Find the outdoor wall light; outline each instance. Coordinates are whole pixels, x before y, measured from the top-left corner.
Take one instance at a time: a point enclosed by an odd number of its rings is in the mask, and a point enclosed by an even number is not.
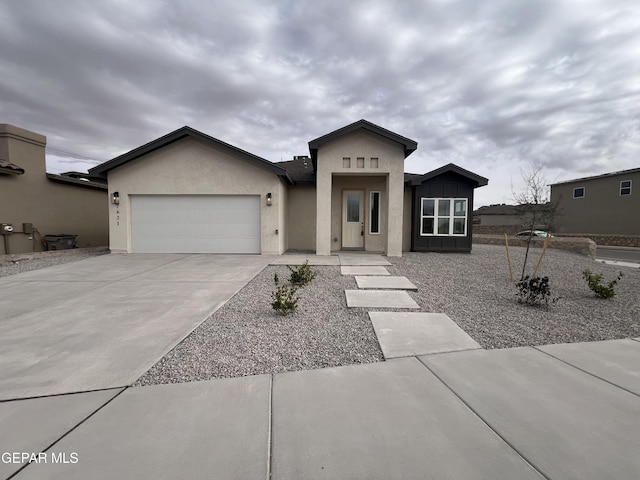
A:
[[[111,203],[115,205],[119,205],[120,200],[119,196],[119,192],[115,191],[117,192],[113,192],[111,198]]]
[[[268,206],[272,206],[272,193],[267,193],[266,198],[266,205]]]

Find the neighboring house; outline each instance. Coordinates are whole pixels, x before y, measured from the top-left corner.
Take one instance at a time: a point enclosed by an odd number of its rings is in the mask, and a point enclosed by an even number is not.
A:
[[[90,174],[108,178],[112,201],[110,212],[110,247],[113,252],[280,254],[288,250],[314,251],[322,256],[341,250],[362,250],[400,256],[403,250],[470,251],[473,188],[487,184],[487,180],[451,164],[424,175],[404,174],[404,159],[417,149],[416,142],[364,120],[361,120],[309,142],[310,155],[297,156],[291,161],[273,163],[190,128],[184,127],[91,169]]]
[[[77,247],[107,246],[108,242],[108,194],[105,179],[90,178],[87,174],[75,176],[47,174],[45,155],[46,137],[30,131],[6,124],[0,124],[0,224],[9,224],[14,228],[12,233],[3,235],[0,241],[0,254],[24,253],[43,250],[43,245],[38,235],[77,235]]]
[[[473,212],[475,230],[478,234],[478,226],[488,227],[521,226],[522,222],[519,210],[516,205],[500,204],[495,204],[487,206],[483,206]]]
[[[627,170],[562,182],[551,185],[551,202],[557,205],[558,214],[555,223],[557,232],[563,234],[628,235],[640,235],[640,168]]]
[[[535,212],[536,220],[533,229],[548,231],[554,230],[554,212],[549,203],[537,205],[519,205],[497,204],[487,206],[483,206],[473,212],[474,222],[474,232],[482,234],[499,234],[506,233],[511,234],[516,233],[521,230],[530,229],[531,225],[532,212]]]

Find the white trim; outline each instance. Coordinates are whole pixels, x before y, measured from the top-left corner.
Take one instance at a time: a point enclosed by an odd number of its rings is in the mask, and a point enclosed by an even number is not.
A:
[[[631,196],[632,192],[632,180],[630,179],[628,180],[626,180],[620,181],[620,185],[619,196]],[[624,188],[628,188],[629,189],[629,193],[625,194],[622,193],[622,189]],[[628,187],[623,187],[622,184],[626,182],[630,183]]]
[[[379,235],[381,232],[381,227],[380,223],[381,217],[381,206],[380,202],[381,198],[381,191],[370,191],[369,202],[369,235]],[[378,231],[374,232],[371,230],[373,225],[372,219],[372,215],[373,197],[374,193],[378,195],[378,217],[377,221]]]
[[[584,198],[586,195],[586,189],[583,185],[582,187],[577,187],[573,188],[573,197],[571,198],[577,199]],[[582,196],[576,196],[576,190],[580,190],[578,189],[582,189],[583,193]]]
[[[442,237],[463,237],[467,236],[468,222],[469,198],[449,198],[427,197],[421,197],[420,208],[420,230],[419,232],[421,237],[433,237],[437,236]],[[423,223],[425,218],[433,219],[433,227],[434,231],[437,231],[438,221],[441,218],[447,218],[449,221],[449,230],[453,231],[454,221],[457,218],[464,218],[464,233],[460,234],[452,233],[443,234],[435,233],[423,233]],[[426,200],[434,200],[434,216],[423,216],[424,202]],[[449,211],[449,215],[441,217],[438,214],[439,201],[448,201],[450,205]],[[464,216],[455,216],[455,201],[465,201],[465,209]]]

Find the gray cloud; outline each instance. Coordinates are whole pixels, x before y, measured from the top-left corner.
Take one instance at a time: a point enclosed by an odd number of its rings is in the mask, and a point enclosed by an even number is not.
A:
[[[45,134],[54,155],[49,156],[49,169],[70,169],[74,158],[106,160],[186,124],[276,162],[305,152],[309,140],[363,117],[420,142],[418,151],[407,160],[406,171],[423,172],[450,161],[490,178],[490,185],[477,192],[481,203],[504,201],[510,197],[510,185],[524,163],[537,162],[547,165],[550,179],[563,179],[638,166],[640,74],[637,58],[640,47],[640,8],[635,1],[612,0],[494,1],[455,0],[445,1],[266,1],[220,2],[202,0],[154,2],[9,0],[0,5],[0,108],[4,115],[0,120]],[[83,161],[73,168],[85,169],[90,165]],[[66,162],[60,151],[70,154]]]

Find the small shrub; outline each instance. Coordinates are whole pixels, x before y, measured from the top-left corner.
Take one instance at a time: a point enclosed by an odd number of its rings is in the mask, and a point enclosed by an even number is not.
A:
[[[289,266],[288,267],[291,273],[289,280],[291,284],[297,286],[301,288],[309,284],[316,276],[316,272],[312,270],[307,261],[306,260],[303,264],[296,268]]]
[[[583,276],[587,282],[588,286],[594,293],[597,298],[610,299],[615,296],[614,288],[624,275],[621,271],[619,273],[616,279],[609,281],[606,285],[602,283],[603,281],[603,274],[593,274],[589,269],[583,270]]]
[[[276,289],[271,295],[273,299],[271,307],[283,316],[296,311],[298,304],[299,297],[295,296],[297,289],[289,284],[280,284],[279,278],[276,272],[274,275],[274,281]]]
[[[524,303],[531,306],[543,305],[548,306],[549,302],[554,303],[559,299],[557,298],[552,298],[549,283],[549,277],[529,277],[527,274],[521,281],[517,282],[516,286],[518,290],[517,294],[519,303]]]

